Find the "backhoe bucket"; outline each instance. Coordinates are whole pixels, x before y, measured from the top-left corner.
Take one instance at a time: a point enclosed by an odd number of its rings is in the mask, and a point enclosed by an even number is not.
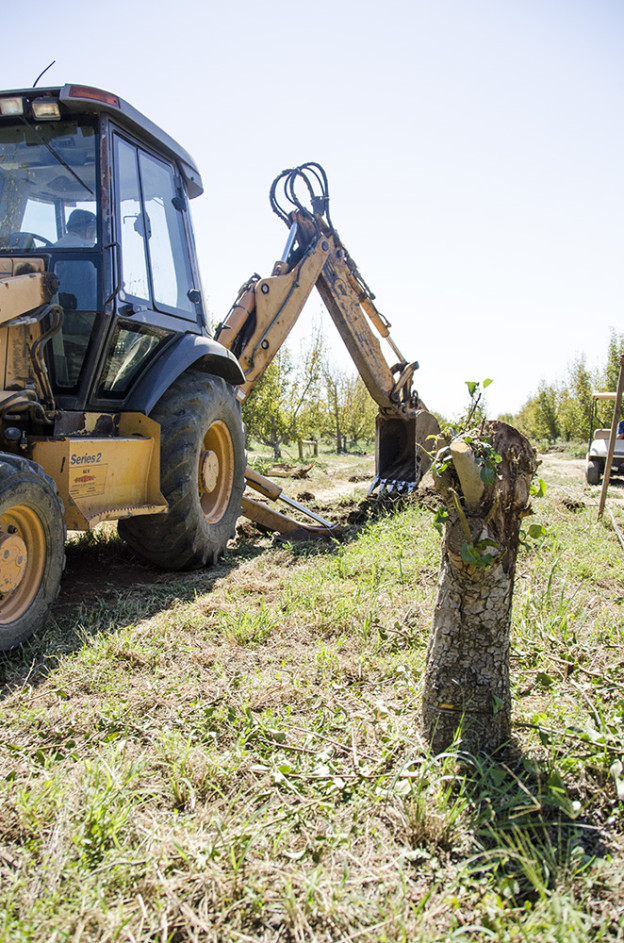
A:
[[[431,465],[434,448],[434,437],[439,434],[439,425],[435,416],[423,408],[409,418],[388,418],[379,414],[376,421],[376,476],[369,493],[378,488],[381,495],[384,491],[409,492],[414,491],[419,482]]]

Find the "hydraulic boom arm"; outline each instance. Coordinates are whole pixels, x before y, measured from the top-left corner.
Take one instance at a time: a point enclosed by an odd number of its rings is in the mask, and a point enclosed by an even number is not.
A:
[[[283,255],[268,279],[255,275],[245,283],[226,318],[217,330],[216,338],[237,356],[245,375],[245,382],[242,388],[245,398],[257,384],[294,325],[312,289],[316,286],[371,396],[378,405],[375,485],[382,489],[413,490],[430,464],[431,442],[425,441],[438,431],[437,420],[426,409],[411,385],[418,362],[408,362],[389,336],[390,324],[374,304],[374,297],[331,223],[326,175],[320,164],[310,163],[281,173],[271,187],[271,206],[289,227],[289,235]],[[297,183],[307,187],[313,211],[303,207],[295,191]],[[391,368],[383,355],[379,336],[387,341],[397,361]],[[277,189],[281,186],[288,205],[287,210],[277,201]]]

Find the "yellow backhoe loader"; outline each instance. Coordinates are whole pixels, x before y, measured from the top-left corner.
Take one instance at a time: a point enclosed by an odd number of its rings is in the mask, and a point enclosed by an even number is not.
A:
[[[286,498],[278,487],[247,468],[240,405],[259,380],[295,322],[315,284],[374,399],[379,404],[376,487],[413,489],[428,465],[426,441],[438,424],[411,388],[416,363],[407,362],[389,338],[388,324],[330,221],[326,175],[316,163],[281,173],[271,188],[271,205],[290,228],[286,249],[269,278],[251,277],[212,339],[207,329],[188,202],[202,193],[201,175],[191,157],[177,142],[115,94],[81,85],[61,87],[0,92],[0,650],[20,645],[45,623],[62,577],[66,530],[91,530],[103,521],[118,521],[119,532],[142,559],[167,569],[187,569],[211,564],[223,553],[241,512],[275,530],[288,530],[302,525],[243,494],[246,484],[270,498]],[[398,363],[390,369],[370,325],[389,341]],[[298,195],[301,184],[309,193],[312,208],[305,208]],[[330,525],[310,512],[316,530]]]

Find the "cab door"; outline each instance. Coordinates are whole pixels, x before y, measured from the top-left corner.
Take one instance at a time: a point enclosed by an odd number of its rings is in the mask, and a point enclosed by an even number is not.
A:
[[[183,332],[202,333],[201,294],[196,285],[186,220],[187,204],[181,180],[176,166],[118,132],[113,132],[114,222],[115,226],[116,258],[115,328],[101,380],[100,395],[107,398],[123,398],[143,369],[172,334]]]

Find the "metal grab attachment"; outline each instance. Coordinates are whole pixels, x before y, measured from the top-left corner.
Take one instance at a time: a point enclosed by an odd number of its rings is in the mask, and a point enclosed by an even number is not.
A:
[[[297,521],[293,518],[275,511],[262,504],[243,496],[242,507],[243,515],[255,522],[271,530],[292,534],[298,531],[304,531],[306,535],[317,536],[326,536],[337,531],[337,525],[327,521],[295,500],[284,494],[282,488],[274,482],[247,466],[245,473],[246,482],[248,486],[272,501],[281,501],[316,522],[316,526],[311,525]]]

